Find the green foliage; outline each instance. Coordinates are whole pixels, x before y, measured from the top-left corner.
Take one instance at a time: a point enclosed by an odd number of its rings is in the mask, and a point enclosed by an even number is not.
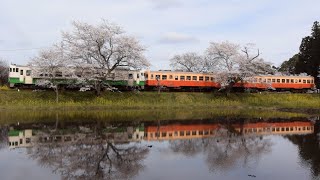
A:
[[[319,70],[320,64],[320,27],[319,22],[315,21],[314,24],[312,28],[311,36],[308,36],[304,38],[303,39],[300,46],[299,58],[297,63],[296,64],[295,71],[296,73],[300,73],[304,72],[307,73],[315,78],[315,82],[318,88],[320,88],[320,78],[318,77],[320,69]]]
[[[299,56],[300,55],[296,54],[295,55],[288,60],[289,61],[284,61],[281,65],[278,71],[281,72],[288,74],[295,74],[295,71],[296,65],[299,60]]]

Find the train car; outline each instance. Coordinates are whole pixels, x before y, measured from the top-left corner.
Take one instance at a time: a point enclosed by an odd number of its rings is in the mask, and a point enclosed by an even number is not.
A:
[[[144,89],[145,83],[145,71],[141,70],[137,70],[121,69],[115,69],[117,70],[113,71],[107,81],[107,83],[111,86],[116,87],[121,89],[128,88],[135,88]]]
[[[265,90],[287,91],[291,91],[304,92],[315,88],[314,79],[312,76],[291,76],[271,75],[265,75],[261,76],[256,76],[248,78],[245,81],[237,83],[233,86],[239,88],[241,87],[250,89]]]
[[[145,72],[146,84],[146,85],[149,89],[153,89],[161,87],[173,90],[175,89],[178,90],[184,89],[182,90],[211,90],[218,89],[220,88],[220,84],[215,81],[216,80],[216,76],[212,73],[202,73],[186,72],[164,71],[151,71],[149,70]]]
[[[28,66],[24,66],[12,64],[12,65],[9,66],[9,77],[8,82],[9,80],[10,87],[13,87],[25,85],[34,85],[35,83],[31,75],[31,70]]]
[[[61,72],[57,72],[53,74],[42,73],[40,74],[33,73],[30,67],[21,65],[11,64],[9,67],[9,82],[11,88],[16,87],[27,87],[34,88],[38,81],[42,81],[49,78],[53,78],[58,81],[62,84],[68,86],[72,80],[74,83],[78,79],[76,78],[81,78],[81,74],[77,73],[77,70],[71,71]],[[136,88],[143,89],[145,85],[145,72],[141,70],[136,70],[124,69],[119,68],[114,70],[106,81],[105,83],[111,86],[116,87],[120,89],[127,89]],[[87,77],[91,72],[87,71],[86,73]]]

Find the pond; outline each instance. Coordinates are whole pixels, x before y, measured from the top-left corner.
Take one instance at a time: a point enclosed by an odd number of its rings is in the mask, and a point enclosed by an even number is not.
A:
[[[82,114],[82,119],[75,115],[67,117],[56,113],[51,120],[46,120],[42,115],[40,119],[24,121],[22,116],[15,120],[11,120],[0,125],[0,180],[23,179],[130,179],[136,180],[163,179],[268,179],[320,179],[320,174],[319,117],[260,118],[225,117],[221,116],[196,119],[177,119],[173,118],[156,120],[140,119],[127,121],[111,119],[98,120]]]

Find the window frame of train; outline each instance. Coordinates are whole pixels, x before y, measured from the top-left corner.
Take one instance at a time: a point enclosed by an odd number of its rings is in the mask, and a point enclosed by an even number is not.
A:
[[[205,81],[209,81],[210,80],[209,76],[205,76]]]
[[[175,75],[175,80],[179,80],[179,76],[177,75]]]
[[[203,76],[199,76],[199,81],[204,81],[204,77]]]
[[[167,75],[162,75],[162,80],[167,80]]]
[[[31,76],[31,70],[26,70],[26,76]]]
[[[276,79],[272,79],[272,83],[275,83],[276,81]]]
[[[191,76],[186,76],[186,80],[191,81]]]
[[[285,79],[281,79],[281,83],[285,83],[287,81]]]
[[[155,78],[156,80],[160,80],[161,75],[158,74],[158,76],[156,73]]]
[[[306,80],[304,79],[303,78],[303,83],[306,84]]]
[[[20,70],[20,75],[23,75],[23,69]]]
[[[184,81],[185,80],[185,76],[184,75],[180,75],[180,81]]]
[[[169,75],[169,79],[173,79],[173,75]]]
[[[192,76],[192,80],[195,81],[197,81],[198,77],[197,79],[197,76]]]

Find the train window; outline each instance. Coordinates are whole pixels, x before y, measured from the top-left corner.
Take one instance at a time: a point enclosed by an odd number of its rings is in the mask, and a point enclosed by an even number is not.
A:
[[[26,70],[26,76],[30,76],[31,74],[31,70]]]
[[[267,79],[267,83],[271,83],[271,79]]]
[[[184,131],[180,131],[180,136],[184,136]]]
[[[275,83],[276,81],[276,79],[272,79],[272,82]]]
[[[314,83],[312,79],[311,82],[312,85]]]
[[[262,82],[262,78],[259,78],[259,82]]]
[[[169,79],[173,79],[173,76],[171,75],[169,75]]]
[[[266,83],[266,79],[263,79],[263,82]]]
[[[292,82],[290,83],[294,83],[294,79],[289,80]]]
[[[156,80],[160,80],[160,75],[155,75]]]
[[[19,72],[19,68],[16,68],[16,72]]]
[[[199,135],[203,135],[203,131],[199,131]]]
[[[187,76],[186,79],[187,80],[191,80],[191,76]]]
[[[307,80],[307,83],[310,84],[310,80]]]
[[[280,83],[280,79],[277,79],[277,83]]]
[[[304,78],[303,83],[306,83],[306,80]]]
[[[301,83],[301,79],[299,79],[299,83]]]
[[[167,75],[162,75],[162,80],[166,80],[167,79]]]
[[[190,131],[186,131],[186,136],[190,136],[191,132],[190,134]]]
[[[139,77],[139,73],[137,73],[137,79],[141,78]]]
[[[285,83],[285,79],[281,79],[281,82],[284,83]]]
[[[180,76],[180,80],[185,80],[185,76]]]
[[[145,77],[148,78],[148,74],[145,74]]]
[[[197,76],[192,76],[192,80],[197,81]]]
[[[174,136],[178,136],[178,131],[174,131]]]
[[[214,81],[213,77],[210,77],[210,80],[213,81]]]
[[[166,137],[167,135],[167,133],[166,132],[162,132],[161,135],[162,137]]]
[[[23,75],[23,70],[20,70],[20,75]]]
[[[298,83],[298,79],[295,79],[295,83]]]
[[[55,77],[62,77],[62,72],[56,72],[55,75]]]
[[[205,81],[209,81],[209,77],[207,76],[205,76]]]
[[[9,71],[12,72],[12,68],[10,68]]]
[[[203,76],[199,76],[199,81],[203,81]]]
[[[151,73],[151,79],[155,78],[154,77],[153,73],[152,75]]]
[[[196,135],[196,131],[192,131],[192,135]]]
[[[175,76],[175,80],[178,80],[178,76]]]
[[[129,74],[128,77],[128,79],[133,79],[133,74]]]
[[[144,76],[144,73],[141,73],[141,76]]]
[[[286,79],[286,83],[289,83],[290,82],[289,79]]]
[[[13,72],[15,72],[15,68],[13,68]]]

